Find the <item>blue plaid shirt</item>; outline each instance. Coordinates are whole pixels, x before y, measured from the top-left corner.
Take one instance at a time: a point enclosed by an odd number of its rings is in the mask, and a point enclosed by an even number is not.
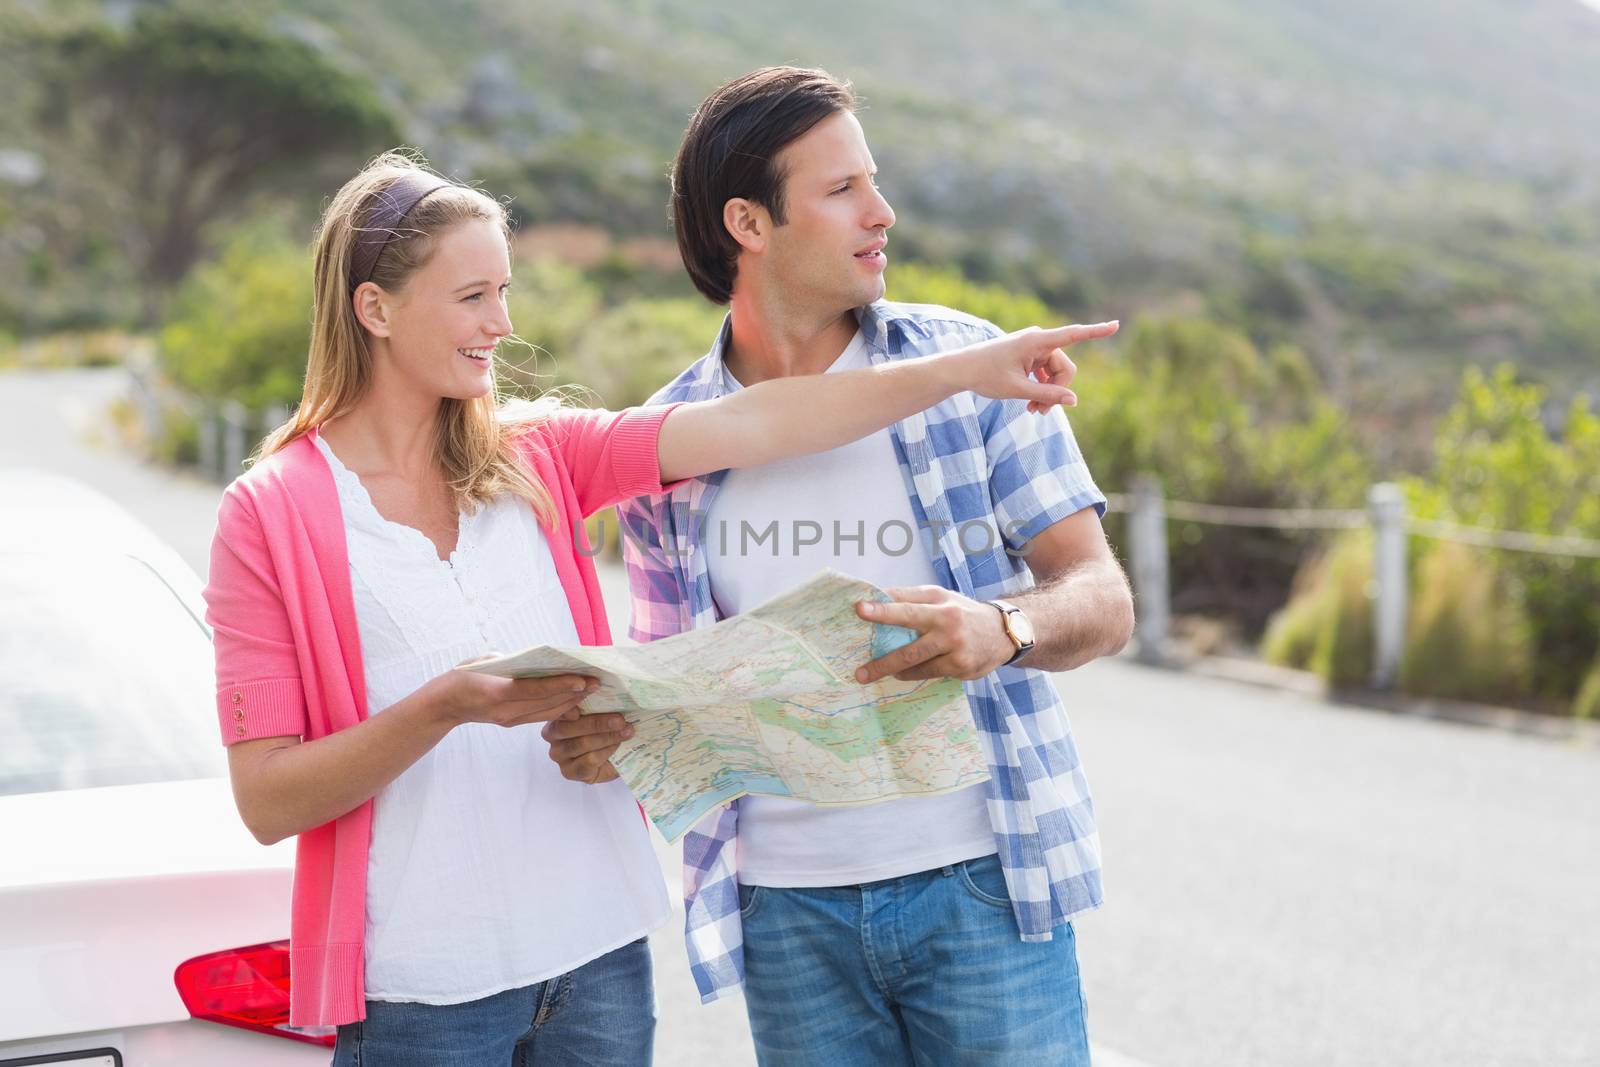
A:
[[[964,392],[889,428],[918,524],[941,585],[980,601],[1015,594],[1033,585],[1033,577],[1017,553],[1040,531],[1088,506],[1104,512],[1105,498],[1094,484],[1060,408],[1047,415],[1028,414],[1024,401],[992,401]],[[1054,928],[1102,902],[1100,853],[1092,803],[1064,709],[1048,677],[1034,669],[1004,667],[965,686],[990,771],[987,807],[1021,937],[1024,941],[1049,941]],[[620,507],[624,552],[632,595],[631,637],[648,642],[718,621],[710,586],[702,520],[722,480],[720,472],[681,483],[670,494],[635,499]],[[684,839],[685,930],[690,964],[703,1002],[709,1002],[744,980],[736,864],[737,800],[707,815]],[[856,312],[872,363],[914,358],[996,337],[1002,332],[988,322],[941,307],[879,301]],[[711,399],[724,393],[723,357],[730,329],[726,322],[712,350],[650,399],[652,404]],[[967,554],[960,528],[976,520],[1001,533],[978,554]]]

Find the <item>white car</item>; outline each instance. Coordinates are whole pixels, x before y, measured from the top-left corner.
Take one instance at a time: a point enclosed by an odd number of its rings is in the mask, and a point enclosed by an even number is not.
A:
[[[245,829],[234,806],[214,712],[212,655],[195,573],[144,527],[99,493],[56,476],[0,469],[0,808],[0,1067],[42,1064],[107,1067],[328,1064],[333,1033],[290,1030],[287,1024],[289,907],[294,843],[263,847]]]

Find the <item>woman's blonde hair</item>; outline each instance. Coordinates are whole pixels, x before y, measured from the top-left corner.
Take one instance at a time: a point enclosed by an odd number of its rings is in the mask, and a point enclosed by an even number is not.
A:
[[[445,231],[476,218],[496,224],[510,242],[509,218],[503,205],[483,192],[435,175],[419,156],[390,151],[374,159],[338,191],[322,217],[315,244],[313,324],[302,398],[294,414],[265,438],[259,454],[270,455],[317,427],[350,411],[368,390],[373,376],[369,336],[355,315],[352,299],[352,260],[359,238],[371,220],[380,194],[398,180],[424,173],[444,185],[418,202],[384,245],[371,270],[370,281],[395,294],[429,261]],[[435,417],[434,452],[462,507],[468,510],[504,492],[527,499],[547,526],[556,515],[550,495],[520,460],[518,440],[532,424],[547,417],[560,402],[554,398],[504,405],[498,382],[489,395],[469,400],[442,398]]]

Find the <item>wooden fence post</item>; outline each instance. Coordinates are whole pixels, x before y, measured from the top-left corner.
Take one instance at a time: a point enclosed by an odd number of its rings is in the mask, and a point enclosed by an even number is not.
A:
[[[221,405],[221,418],[223,429],[222,465],[220,472],[220,480],[225,483],[230,482],[242,472],[243,464],[247,451],[248,412],[240,402],[229,400]]]
[[[1139,661],[1158,665],[1166,662],[1170,623],[1170,602],[1168,546],[1163,488],[1158,478],[1145,474],[1133,479],[1131,498],[1132,507],[1128,519],[1130,547],[1137,621],[1137,653]]]
[[[214,413],[197,404],[198,410],[196,415],[198,467],[206,478],[215,479],[219,477],[222,471],[220,418]]]
[[[1373,687],[1380,690],[1392,689],[1398,683],[1403,659],[1408,609],[1406,504],[1403,490],[1395,483],[1380,483],[1369,488],[1368,501],[1374,535],[1374,556],[1373,573],[1375,592],[1373,601],[1374,651]]]

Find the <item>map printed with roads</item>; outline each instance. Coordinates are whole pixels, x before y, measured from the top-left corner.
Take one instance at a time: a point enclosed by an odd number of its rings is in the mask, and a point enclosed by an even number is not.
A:
[[[962,685],[954,679],[902,681],[889,677],[865,686],[853,680],[855,668],[914,639],[914,631],[864,622],[854,611],[856,601],[889,599],[877,586],[826,569],[804,583],[748,612],[707,627],[639,646],[539,647],[470,664],[462,668],[511,678],[580,672],[601,682],[583,706],[584,714],[621,712],[636,731],[611,760],[665,838],[674,842],[710,809],[745,794],[787,797],[819,804],[854,804],[951,791],[983,781],[989,776]]]

